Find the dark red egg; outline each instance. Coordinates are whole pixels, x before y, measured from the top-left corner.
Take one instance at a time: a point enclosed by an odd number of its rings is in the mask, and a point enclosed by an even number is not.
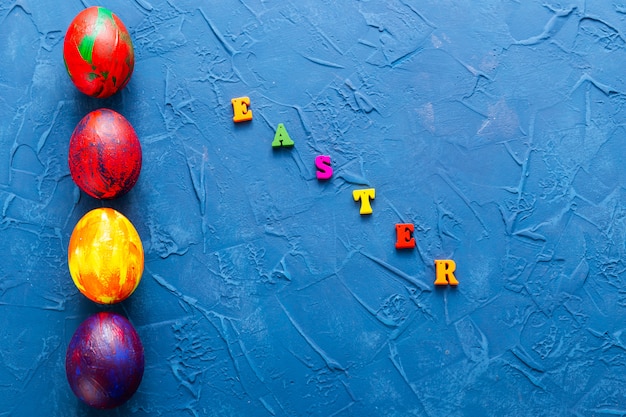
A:
[[[132,397],[141,383],[144,371],[144,350],[138,334],[130,322],[124,317],[116,313],[108,312],[100,312],[89,317],[77,328],[69,344],[66,354],[66,374],[70,387],[77,397],[90,406],[101,409],[108,409],[116,407],[124,403]]]
[[[107,98],[126,86],[130,79],[134,68],[134,51],[129,32],[121,20],[109,10],[103,7],[94,6],[81,11],[74,19],[69,26],[65,35],[63,54],[67,71],[75,86],[83,93],[96,98]]]
[[[77,125],[70,139],[68,160],[71,176],[80,189],[92,197],[100,199],[111,199],[127,193],[135,184],[139,176],[142,163],[142,154],[140,142],[131,124],[121,114],[109,109],[98,109],[87,114]]]

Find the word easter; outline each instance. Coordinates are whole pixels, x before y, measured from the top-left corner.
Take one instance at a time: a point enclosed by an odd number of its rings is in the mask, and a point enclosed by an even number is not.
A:
[[[456,267],[455,261],[451,260],[434,260],[435,267],[436,279],[433,285],[442,286],[457,286],[459,283],[454,274]],[[238,97],[231,100],[233,111],[233,121],[237,123],[253,120],[253,113],[250,107],[250,97]],[[414,224],[396,224],[396,249],[411,249],[416,247],[415,239],[413,236],[414,228]],[[376,194],[374,188],[353,190],[352,196],[355,202],[360,202],[360,215],[368,215],[374,213],[370,201],[375,199]],[[333,169],[331,165],[331,157],[327,155],[320,155],[315,158],[316,174],[318,180],[327,180],[331,178],[333,173]],[[295,143],[289,135],[283,123],[279,123],[276,129],[275,135],[272,144],[272,148],[283,147],[293,147]]]

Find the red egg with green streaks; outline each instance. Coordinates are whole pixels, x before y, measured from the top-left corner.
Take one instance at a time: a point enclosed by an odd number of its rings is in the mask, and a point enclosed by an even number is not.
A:
[[[119,18],[109,10],[103,7],[94,6],[81,11],[70,24],[65,37],[63,54],[66,67],[70,78],[80,91],[92,97],[101,98],[109,97],[126,86],[130,79],[134,68],[134,50],[128,30]]]

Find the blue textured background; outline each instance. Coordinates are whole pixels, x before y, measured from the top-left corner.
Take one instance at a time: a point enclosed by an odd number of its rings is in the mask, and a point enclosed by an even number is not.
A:
[[[0,0],[0,364],[0,416],[17,416],[610,416],[626,414],[626,296],[625,111],[626,5],[608,1],[454,0],[287,1],[103,0],[128,26],[136,49],[136,70],[125,91],[103,102],[83,96],[72,86],[62,63],[62,43],[67,25],[88,1]],[[70,279],[66,260],[68,239],[76,222],[89,209],[105,204],[127,214],[141,235],[146,253],[146,271],[135,294],[112,309],[124,313],[138,329],[146,351],[146,374],[137,394],[119,410],[99,413],[81,404],[70,391],[64,372],[65,349],[75,329],[90,313],[103,309],[80,295]],[[120,200],[102,203],[80,193],[70,178],[67,162],[68,139],[77,122],[90,110],[105,106],[122,112],[134,126],[143,145],[144,165],[137,187]],[[459,288],[434,288],[433,259],[452,258],[458,263]],[[415,223],[418,248],[411,251],[395,251],[395,223]],[[233,124],[230,99],[249,95],[255,119],[247,124]],[[375,187],[374,214],[360,217],[351,190]],[[335,175],[328,183],[315,180],[314,158],[319,154],[332,155]],[[284,123],[296,145],[276,152],[271,145],[277,123]]]

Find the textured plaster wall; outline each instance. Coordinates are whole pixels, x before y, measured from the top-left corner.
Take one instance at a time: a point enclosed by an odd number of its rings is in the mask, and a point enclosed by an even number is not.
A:
[[[0,0],[0,309],[0,416],[591,416],[626,415],[626,262],[625,132],[626,110],[626,5],[604,1],[459,0],[281,1],[103,0],[128,26],[136,49],[136,70],[126,90],[104,102],[81,95],[67,77],[62,59],[63,34],[72,19],[89,1]],[[117,411],[97,412],[78,402],[64,378],[65,349],[75,329],[89,314],[103,309],[80,295],[67,270],[67,244],[74,225],[89,209],[105,205],[121,210],[136,226],[146,250],[146,271],[135,294],[112,309],[128,316],[145,345],[146,371],[137,395]],[[86,112],[101,107],[112,107],[132,122],[143,146],[143,169],[136,187],[122,199],[103,203],[80,193],[68,174],[67,155],[70,133]],[[434,260],[456,260],[459,288],[434,288]],[[395,249],[395,223],[414,223],[417,249],[402,252]],[[254,121],[234,125],[230,99],[249,95]],[[360,188],[376,188],[372,216],[360,216],[351,191]],[[316,180],[314,158],[322,154],[331,155],[335,175],[327,183]],[[291,149],[271,149],[277,123],[283,123],[296,145]]]

